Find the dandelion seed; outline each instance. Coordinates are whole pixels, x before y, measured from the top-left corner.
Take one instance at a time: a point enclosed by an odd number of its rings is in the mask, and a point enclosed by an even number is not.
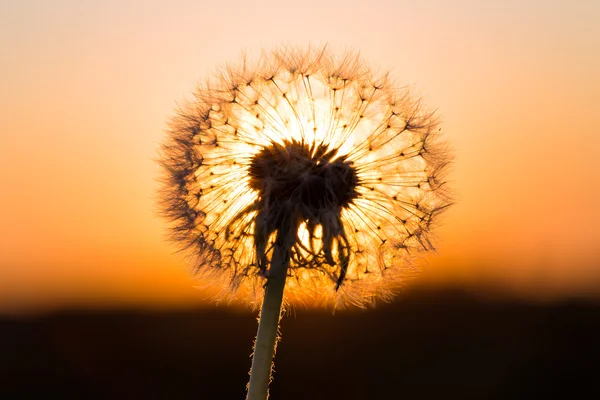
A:
[[[264,296],[248,398],[265,398],[284,289],[286,302],[290,304],[312,301],[337,306],[347,304],[362,306],[374,303],[376,299],[389,299],[413,271],[411,260],[415,255],[432,248],[430,229],[450,203],[443,178],[449,159],[444,147],[437,142],[439,124],[432,114],[424,111],[405,89],[398,90],[386,76],[374,75],[356,55],[349,54],[337,59],[327,51],[286,49],[263,54],[254,66],[229,67],[222,72],[217,81],[197,90],[194,101],[181,108],[171,123],[168,139],[162,148],[161,162],[165,176],[161,196],[161,211],[172,223],[172,239],[185,250],[195,271],[206,281],[225,288],[223,296],[242,295],[254,301]],[[261,394],[253,394],[258,357],[268,368],[266,382],[261,384]]]

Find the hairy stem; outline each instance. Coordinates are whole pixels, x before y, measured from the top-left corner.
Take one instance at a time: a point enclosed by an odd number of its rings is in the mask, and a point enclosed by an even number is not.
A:
[[[268,396],[268,388],[271,378],[272,363],[277,342],[277,335],[284,289],[290,258],[290,251],[291,243],[287,240],[281,240],[280,234],[278,234],[269,270],[269,275],[259,320],[259,325],[255,344],[248,388],[247,400],[266,400]]]

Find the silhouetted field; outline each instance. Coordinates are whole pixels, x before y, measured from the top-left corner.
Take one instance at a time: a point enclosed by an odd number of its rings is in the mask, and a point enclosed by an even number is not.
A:
[[[504,300],[482,300],[460,291],[421,291],[407,292],[394,303],[368,311],[328,313],[324,311],[298,310],[284,319],[281,327],[283,336],[277,351],[275,380],[271,387],[271,399],[431,399],[600,398],[600,378],[597,370],[600,359],[600,306],[576,301],[550,304],[530,304]],[[250,311],[232,311],[224,308],[154,313],[127,311],[64,312],[35,318],[0,318],[0,398],[35,398],[138,399],[244,399],[252,343],[256,330],[256,316]]]

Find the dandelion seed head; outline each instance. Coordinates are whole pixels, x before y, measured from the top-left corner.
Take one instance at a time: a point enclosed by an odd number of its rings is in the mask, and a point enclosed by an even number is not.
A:
[[[290,262],[285,295],[288,303],[354,304],[359,306],[390,298],[415,271],[413,257],[433,248],[430,230],[451,201],[443,178],[450,158],[440,140],[437,119],[411,97],[406,89],[397,89],[386,75],[375,75],[357,55],[349,53],[338,59],[325,49],[287,49],[263,54],[258,61],[224,69],[215,80],[198,89],[192,101],[181,107],[173,119],[161,153],[163,177],[160,202],[161,211],[171,222],[171,239],[185,251],[194,270],[208,284],[224,288],[223,295],[259,300],[266,280],[277,234],[283,231],[291,233]]]

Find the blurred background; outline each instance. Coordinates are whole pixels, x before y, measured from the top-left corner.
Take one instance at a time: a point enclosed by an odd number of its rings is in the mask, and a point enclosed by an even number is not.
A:
[[[166,222],[156,216],[157,165],[154,161],[169,119],[178,103],[190,98],[196,85],[247,50],[251,55],[282,45],[328,45],[333,51],[356,50],[375,67],[388,70],[441,116],[443,131],[456,156],[449,180],[458,196],[436,231],[438,251],[422,261],[423,274],[393,303],[367,311],[296,310],[282,322],[283,338],[277,357],[273,398],[385,398],[384,394],[436,396],[440,393],[509,398],[573,388],[598,389],[585,366],[600,360],[593,338],[600,334],[600,210],[600,74],[600,4],[596,1],[400,1],[310,0],[296,4],[272,1],[239,2],[149,1],[5,1],[0,1],[0,307],[0,394],[54,393],[103,398],[169,397],[243,399],[256,313],[240,306],[214,306],[210,292],[197,291],[181,257],[165,239]]]

